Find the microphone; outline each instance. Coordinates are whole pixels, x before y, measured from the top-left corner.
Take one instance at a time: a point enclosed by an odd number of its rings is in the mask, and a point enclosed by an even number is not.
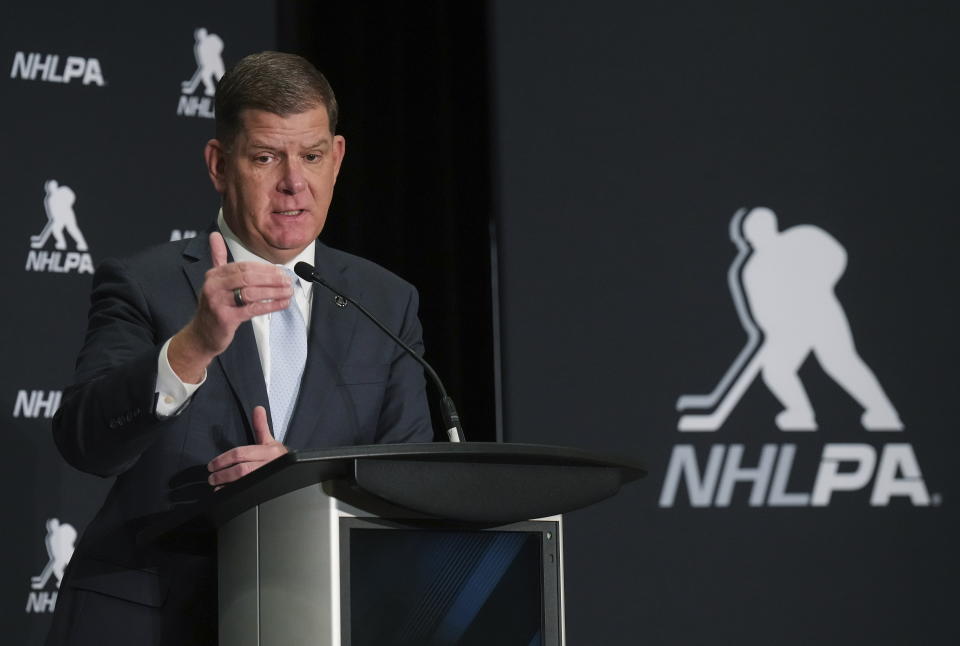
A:
[[[402,348],[422,366],[435,385],[441,396],[441,412],[449,441],[455,443],[465,441],[464,435],[456,408],[452,399],[447,393],[438,375],[430,365],[407,344],[392,332],[362,305],[333,287],[322,278],[308,262],[298,262],[294,268],[295,273],[305,280],[322,285],[339,298],[353,305],[365,316]]]

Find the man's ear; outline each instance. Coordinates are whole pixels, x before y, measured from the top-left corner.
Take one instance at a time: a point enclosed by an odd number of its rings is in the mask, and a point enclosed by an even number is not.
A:
[[[209,176],[215,188],[219,193],[224,194],[226,184],[225,177],[225,151],[221,142],[216,139],[211,139],[206,144],[204,151],[204,156]]]
[[[333,150],[335,158],[335,163],[334,180],[338,176],[339,172],[345,152],[345,138],[340,135],[335,135],[333,139]]]

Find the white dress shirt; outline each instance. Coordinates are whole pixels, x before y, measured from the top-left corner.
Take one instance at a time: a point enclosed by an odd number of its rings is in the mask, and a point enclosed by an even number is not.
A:
[[[167,353],[170,342],[168,338],[161,349],[158,359],[158,374],[156,388],[157,396],[156,415],[161,418],[169,417],[179,414],[186,406],[197,389],[201,387],[206,379],[206,370],[199,384],[184,383],[170,367]],[[268,392],[271,366],[269,335],[271,314],[264,314],[251,319],[262,370]],[[221,210],[218,216],[218,227],[235,262],[256,262],[273,264],[248,250],[226,223]],[[313,295],[312,284],[297,276],[296,280],[300,288],[295,285],[293,302],[299,307],[308,331],[310,326],[311,319],[310,315]],[[285,266],[291,269],[300,261],[313,264],[315,257],[315,240]]]

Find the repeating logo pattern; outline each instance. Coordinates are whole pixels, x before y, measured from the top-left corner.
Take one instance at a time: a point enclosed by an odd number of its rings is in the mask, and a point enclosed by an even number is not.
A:
[[[177,114],[182,116],[214,118],[213,100],[217,83],[226,72],[222,56],[225,42],[216,34],[209,33],[206,28],[200,27],[194,31],[194,52],[197,68],[190,79],[181,83],[181,95],[178,103]],[[202,87],[202,96],[195,95]]]
[[[47,220],[42,230],[36,235],[30,237],[30,249],[26,263],[26,271],[65,273],[74,272],[93,274],[93,264],[86,239],[78,225],[74,206],[77,200],[75,192],[68,186],[59,184],[54,178],[45,182],[45,195],[43,204]],[[48,249],[51,238],[54,242],[53,250]],[[69,251],[68,237],[75,251]]]
[[[47,519],[45,543],[48,560],[38,575],[32,577],[26,607],[26,613],[33,613],[52,612],[55,608],[57,593],[63,578],[65,569],[73,555],[77,536],[77,530],[69,523],[62,523],[56,518]],[[50,590],[51,586],[57,589]]]
[[[15,52],[10,74],[11,79],[69,84],[75,79],[84,85],[95,85],[101,87],[106,85],[99,60],[95,58],[87,58],[75,56],[66,57],[61,67],[60,55],[19,51]]]
[[[41,390],[21,390],[17,392],[14,405],[13,418],[52,418],[59,408],[62,397],[62,391],[58,390],[45,391]]]

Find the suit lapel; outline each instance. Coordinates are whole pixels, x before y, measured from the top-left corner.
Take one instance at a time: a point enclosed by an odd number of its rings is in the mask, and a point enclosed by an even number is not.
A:
[[[341,380],[338,368],[348,353],[356,325],[358,313],[354,307],[340,307],[335,303],[333,294],[325,287],[314,284],[310,329],[308,337],[308,356],[299,392],[297,405],[290,422],[284,443],[293,449],[309,448],[324,444],[313,440],[314,436],[321,432],[324,419],[331,423],[350,424],[357,425],[356,418],[335,420],[324,414],[325,410],[336,403],[325,404],[335,392]],[[332,286],[350,296],[359,298],[360,294],[351,292],[351,286],[345,271],[345,266],[338,264],[325,246],[317,242],[315,254],[315,269]],[[360,430],[354,428],[350,435],[355,436]],[[347,408],[352,409],[352,403],[346,402]]]
[[[268,398],[252,325],[248,320],[239,326],[231,343],[225,352],[218,356],[217,360],[242,407],[247,424],[246,437],[248,443],[253,443],[252,427],[252,410],[257,405],[264,405],[269,410]],[[203,285],[206,271],[212,266],[207,236],[198,237],[189,242],[184,251],[185,261],[184,270],[197,298]],[[208,232],[216,231],[215,225]]]

